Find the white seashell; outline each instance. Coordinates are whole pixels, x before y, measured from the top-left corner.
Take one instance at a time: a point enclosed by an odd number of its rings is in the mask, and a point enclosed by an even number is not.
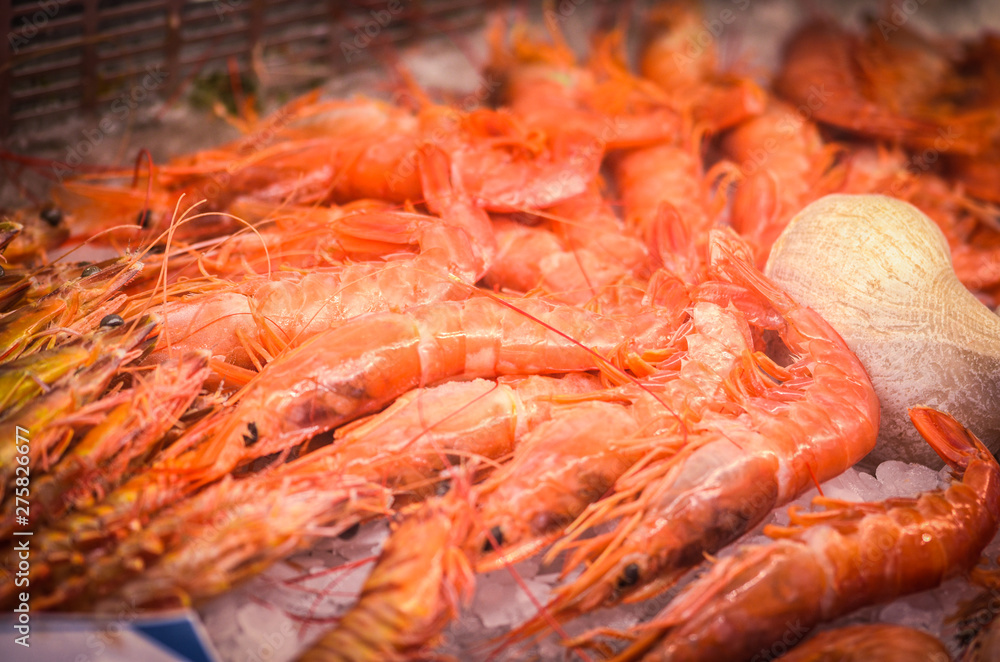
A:
[[[794,218],[772,248],[765,273],[798,301],[818,311],[841,335],[866,368],[883,407],[877,447],[863,462],[869,466],[892,458],[941,467],[941,459],[918,435],[908,419],[907,407],[925,404],[950,413],[974,432],[995,454],[1000,446],[1000,318],[969,293],[955,275],[946,241],[936,224],[914,206],[884,195],[829,195],[807,206]]]

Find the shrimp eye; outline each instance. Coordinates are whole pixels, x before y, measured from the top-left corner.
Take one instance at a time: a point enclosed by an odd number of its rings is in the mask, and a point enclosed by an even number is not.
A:
[[[101,269],[96,265],[91,265],[82,270],[81,277],[85,278],[98,273]]]
[[[50,206],[40,211],[39,216],[46,223],[53,227],[59,225],[63,218],[63,213],[58,207]]]
[[[490,530],[490,534],[483,543],[483,551],[486,552],[492,551],[504,545],[504,536],[501,528],[497,525],[492,527]],[[495,541],[496,546],[493,545]]]
[[[340,533],[338,537],[343,540],[348,540],[356,536],[360,529],[360,524],[361,523],[357,522],[352,525]]]
[[[259,439],[257,426],[256,426],[255,422],[249,422],[247,426],[248,433],[244,434],[242,438],[246,447],[252,447]]]
[[[148,209],[144,209],[137,214],[136,219],[136,224],[143,228],[148,228],[150,224],[152,217],[152,212]]]
[[[636,584],[639,579],[639,569],[637,563],[630,563],[625,567],[622,575],[617,581],[618,588],[627,588]]]
[[[5,270],[1,264],[0,266],[0,278],[4,277],[6,274]]]
[[[100,327],[104,327],[113,328],[118,327],[124,324],[124,320],[120,315],[114,314],[109,314],[102,318],[99,325]]]

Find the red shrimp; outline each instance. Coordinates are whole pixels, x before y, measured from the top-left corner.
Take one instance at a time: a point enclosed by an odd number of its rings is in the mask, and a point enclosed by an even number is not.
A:
[[[696,141],[687,147],[667,144],[631,151],[621,156],[615,163],[616,182],[623,200],[626,225],[632,232],[645,240],[652,255],[670,271],[690,283],[702,281],[709,232],[718,219],[726,201],[723,196],[711,198],[710,185],[716,174],[731,170],[730,164],[722,162],[709,174],[705,175]]]
[[[581,192],[597,174],[602,147],[586,134],[568,131],[549,137],[530,134],[506,112],[481,109],[463,113],[443,106],[427,106],[417,115],[373,100],[329,103],[302,128],[294,123],[282,133],[294,136],[276,142],[241,159],[213,156],[207,164],[193,157],[190,165],[160,167],[161,181],[174,176],[173,190],[207,186],[225,172],[223,192],[215,207],[228,205],[239,193],[269,202],[302,204],[351,201],[360,198],[375,198],[398,203],[418,200],[427,193],[421,180],[420,153],[428,144],[446,152],[454,170],[477,205],[495,211],[544,207]]]
[[[515,26],[510,51],[503,45],[504,25],[497,23],[491,34],[494,52],[490,70],[503,82],[500,95],[507,108],[529,126],[556,135],[569,131],[592,137],[601,151],[644,145],[674,139],[681,129],[680,117],[662,93],[627,72],[611,55],[617,41],[614,35],[601,39],[594,62],[587,68],[577,65],[575,56],[553,25],[549,25],[553,43],[549,44],[530,38],[524,26]]]
[[[865,456],[874,446],[879,416],[878,400],[863,368],[837,334],[810,309],[799,307],[745,262],[744,247],[717,230],[713,235],[712,272],[718,280],[702,285],[702,296],[717,297],[745,315],[758,330],[776,330],[791,355],[791,363],[782,369],[762,353],[743,353],[741,368],[733,370],[724,382],[729,401],[707,409],[698,424],[688,425],[686,447],[676,456],[652,464],[615,486],[620,496],[596,507],[576,528],[623,517],[616,530],[584,542],[568,562],[565,573],[585,558],[591,561],[580,577],[560,589],[546,611],[558,618],[567,618],[628,597],[632,601],[662,591],[692,566],[734,540],[758,523],[776,506],[793,499],[815,482],[836,476]],[[539,628],[541,621],[528,622],[519,634]],[[621,500],[631,492],[639,494],[635,503]]]
[[[727,129],[763,111],[766,99],[764,91],[752,80],[732,75],[723,75],[717,69],[717,54],[713,43],[706,47],[698,47],[704,27],[704,17],[688,2],[674,2],[652,9],[645,21],[649,34],[641,55],[640,70],[643,76],[654,82],[670,95],[699,131],[714,133]]]
[[[289,465],[235,479],[230,476],[195,495],[176,502],[142,526],[126,530],[120,540],[91,539],[68,555],[60,556],[44,545],[37,550],[42,553],[28,575],[33,586],[32,607],[40,609],[82,609],[117,612],[123,604],[154,608],[188,606],[232,589],[235,585],[322,536],[343,531],[371,512],[384,512],[389,499],[384,489],[358,480],[330,478],[319,466],[300,464],[293,468]],[[49,542],[61,531],[57,528],[41,531]],[[7,604],[13,595],[0,590],[0,604]]]
[[[950,662],[951,656],[946,646],[937,638],[921,630],[903,626],[880,624],[868,624],[843,627],[819,633],[780,658],[784,662],[867,662],[873,660],[888,662]]]
[[[394,528],[361,591],[358,601],[340,620],[336,628],[319,639],[299,658],[300,662],[401,662],[428,656],[444,628],[456,615],[462,603],[471,600],[474,586],[473,571],[464,545],[475,522],[467,487],[458,484],[444,497],[429,500],[403,518]]]
[[[678,311],[676,330],[669,344],[658,348],[662,365],[638,383],[628,383],[601,396],[606,402],[581,403],[556,413],[551,420],[538,427],[515,449],[514,458],[476,489],[484,531],[477,546],[488,550],[500,545],[499,552],[479,561],[480,569],[521,559],[562,533],[566,526],[605,495],[638,462],[647,464],[681,452],[688,438],[685,432],[726,397],[724,384],[751,342],[751,330],[741,316],[704,300]]]
[[[647,625],[639,640],[614,660],[728,660],[744,658],[779,641],[792,620],[807,629],[865,606],[934,587],[948,578],[967,571],[978,562],[983,549],[996,533],[1000,519],[1000,466],[983,444],[951,417],[926,407],[911,408],[911,419],[923,437],[962,478],[944,490],[927,492],[913,499],[898,498],[879,503],[854,503],[818,497],[813,502],[825,510],[806,514],[792,509],[790,527],[767,527],[764,532],[777,540],[768,545],[748,545],[716,564]]]
[[[723,139],[723,148],[728,156],[737,163],[743,176],[733,196],[731,218],[733,228],[754,245],[758,267],[762,267],[774,242],[794,215],[808,203],[838,189],[844,176],[843,168],[833,164],[840,147],[824,143],[815,124],[810,120],[808,107],[803,111],[772,100],[764,113],[738,126]]]
[[[567,375],[561,378],[536,376],[520,378],[450,382],[401,395],[387,410],[336,429],[334,443],[309,454],[303,461],[314,463],[324,457],[324,468],[332,475],[352,475],[390,487],[400,495],[423,494],[433,487],[441,472],[452,464],[505,459],[528,432],[549,418],[556,403],[602,388],[598,380],[585,373]]]
[[[415,243],[420,253],[408,259],[362,262],[306,273],[282,272],[270,280],[252,279],[202,295],[176,299],[154,309],[166,320],[161,351],[149,359],[155,362],[170,352],[209,348],[227,363],[249,369],[255,361],[253,346],[259,347],[267,360],[286,348],[298,344],[336,322],[369,312],[400,310],[421,303],[461,298],[490,265],[496,252],[495,237],[487,215],[450,182],[448,157],[434,147],[422,151],[424,187],[434,208],[440,212],[442,218],[374,206],[353,213],[321,209],[303,210],[314,222],[327,225],[331,243],[348,243],[352,250],[374,250],[380,246],[397,247]]]

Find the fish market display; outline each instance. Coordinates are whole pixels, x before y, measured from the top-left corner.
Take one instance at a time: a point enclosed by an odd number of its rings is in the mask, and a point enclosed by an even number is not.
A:
[[[598,30],[583,56],[569,47],[557,24],[495,13],[485,33],[496,93],[478,105],[458,104],[420,88],[401,70],[408,95],[329,98],[310,92],[263,118],[248,110],[234,120],[246,137],[158,162],[143,149],[132,168],[91,168],[53,187],[48,200],[11,211],[0,221],[0,420],[12,431],[0,444],[1,544],[9,558],[19,532],[32,531],[29,582],[32,609],[113,613],[122,603],[146,610],[202,604],[317,543],[347,545],[361,528],[387,521],[389,531],[350,607],[298,651],[302,660],[411,660],[439,655],[486,575],[531,562],[559,577],[533,610],[496,640],[478,641],[482,658],[526,649],[547,637],[580,659],[736,661],[775,647],[796,615],[806,634],[845,615],[965,576],[991,588],[991,569],[980,557],[1000,524],[1000,469],[989,449],[997,433],[976,389],[951,389],[943,401],[893,402],[892,425],[909,409],[908,449],[882,445],[869,460],[941,458],[954,472],[951,485],[913,497],[857,504],[820,495],[785,526],[767,525],[770,542],[746,542],[773,514],[865,460],[880,439],[882,372],[868,368],[892,342],[862,351],[823,304],[799,301],[800,281],[830,261],[873,279],[885,250],[852,250],[876,222],[837,223],[845,238],[819,259],[793,242],[800,212],[822,217],[878,199],[924,220],[938,250],[934,268],[953,280],[944,294],[993,324],[1000,295],[1000,230],[995,183],[1000,143],[996,37],[941,44],[904,26],[890,39],[813,19],[792,35],[773,83],[719,65],[718,44],[691,50],[707,20],[686,2],[649,7],[637,25]],[[946,643],[883,624],[822,632],[791,660],[872,649],[904,636],[921,659],[947,659]],[[663,598],[662,612],[627,630],[566,631],[602,609]],[[962,364],[966,384],[999,383],[993,359]],[[13,610],[23,590],[4,564],[0,606]],[[934,168],[912,169],[912,155],[931,149],[944,156]],[[922,376],[951,385],[950,372],[928,358]],[[92,263],[73,260],[79,246],[118,256]],[[813,112],[803,113],[818,85],[836,92]],[[873,334],[901,334],[903,326],[868,317]],[[968,336],[955,332],[948,350],[965,355]]]

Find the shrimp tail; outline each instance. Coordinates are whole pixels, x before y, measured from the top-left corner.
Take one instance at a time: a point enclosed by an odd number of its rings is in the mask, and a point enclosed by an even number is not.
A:
[[[457,476],[449,494],[426,502],[404,517],[392,533],[363,587],[357,604],[343,616],[336,628],[322,637],[300,658],[300,662],[330,662],[401,661],[427,654],[448,622],[456,615],[460,605],[470,600],[474,584],[474,576],[469,558],[462,546],[471,531],[473,515],[469,499],[468,478]]]

